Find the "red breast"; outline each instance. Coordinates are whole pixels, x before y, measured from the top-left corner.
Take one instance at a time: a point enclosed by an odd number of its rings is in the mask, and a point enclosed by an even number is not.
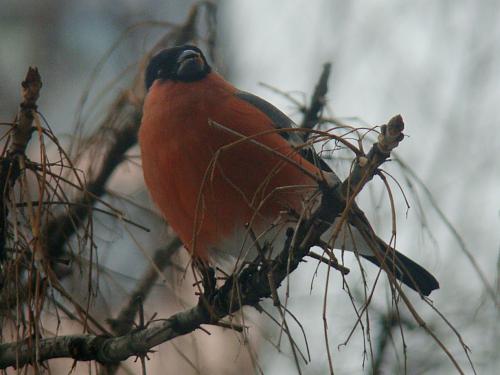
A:
[[[243,232],[247,222],[255,232],[263,231],[283,212],[289,210],[301,213],[304,198],[318,185],[301,170],[301,167],[318,176],[318,169],[298,155],[283,137],[276,133],[269,133],[244,141],[233,132],[248,136],[264,133],[273,129],[272,121],[262,112],[234,95],[237,90],[216,73],[210,73],[202,79],[194,82],[164,81],[157,80],[150,89],[145,101],[143,119],[139,134],[145,180],[153,199],[186,246],[198,256],[207,259],[208,251],[236,233]],[[290,159],[289,163],[270,149]]]

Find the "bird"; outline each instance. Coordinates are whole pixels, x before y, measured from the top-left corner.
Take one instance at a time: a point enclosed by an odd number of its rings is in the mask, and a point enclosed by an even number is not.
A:
[[[161,50],[149,59],[145,72],[146,94],[138,137],[140,147],[144,180],[152,199],[167,222],[178,235],[186,248],[195,258],[209,264],[233,264],[231,260],[248,259],[253,254],[264,251],[270,257],[280,251],[297,222],[311,213],[318,204],[321,194],[318,181],[326,180],[333,184],[341,180],[312,147],[305,145],[292,120],[273,105],[258,96],[238,89],[226,80],[211,67],[202,51],[195,45],[181,45]],[[322,239],[333,249],[351,251],[381,268],[412,289],[425,296],[439,288],[439,283],[429,272],[376,236],[365,214],[355,203],[336,237],[328,243],[328,233],[332,233],[340,218],[336,219]]]

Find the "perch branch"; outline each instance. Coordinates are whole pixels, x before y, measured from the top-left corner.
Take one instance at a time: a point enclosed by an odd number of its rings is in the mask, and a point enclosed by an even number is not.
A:
[[[237,311],[244,305],[255,306],[263,299],[271,297],[273,288],[278,288],[288,275],[296,269],[304,257],[308,254],[311,247],[321,243],[320,236],[342,212],[353,197],[371,177],[365,173],[375,173],[378,167],[389,157],[390,147],[394,148],[398,145],[394,140],[394,124],[398,124],[399,135],[395,138],[402,139],[402,119],[398,116],[398,120],[391,119],[387,130],[381,133],[378,143],[374,144],[363,165],[354,168],[347,180],[332,187],[324,187],[321,204],[311,217],[303,221],[297,226],[294,239],[289,246],[282,250],[275,259],[264,264],[250,264],[226,280],[221,287],[201,296],[196,306],[190,309],[176,314],[165,320],[155,321],[147,326],[118,337],[87,335],[62,336],[40,340],[38,352],[41,361],[53,358],[68,357],[78,360],[95,360],[109,365],[124,360],[131,356],[144,355],[153,347],[174,338],[194,331],[204,324],[212,324]],[[26,341],[0,345],[0,368],[25,364],[31,360],[34,348]],[[353,195],[344,196],[344,183],[357,188],[348,191]],[[362,178],[357,177],[364,170]],[[271,278],[274,285],[270,285]]]

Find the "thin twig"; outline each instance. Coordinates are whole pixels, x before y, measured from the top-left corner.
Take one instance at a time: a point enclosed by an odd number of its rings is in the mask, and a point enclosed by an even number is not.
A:
[[[328,82],[331,70],[331,63],[325,63],[323,66],[323,70],[317,83],[309,106],[306,111],[301,125],[301,128],[311,129],[317,125],[322,115],[323,110],[326,103],[326,96],[328,89]],[[306,141],[308,137],[309,133],[305,132],[303,136],[304,141]]]
[[[118,315],[116,319],[110,319],[109,322],[115,335],[124,335],[132,329],[134,319],[140,305],[140,301],[145,301],[157,280],[159,275],[157,269],[163,270],[169,263],[171,256],[181,245],[181,241],[177,238],[175,238],[165,247],[157,250],[152,258],[155,265],[156,266],[150,265],[148,269],[143,275],[137,284],[134,290],[131,294],[128,301]]]

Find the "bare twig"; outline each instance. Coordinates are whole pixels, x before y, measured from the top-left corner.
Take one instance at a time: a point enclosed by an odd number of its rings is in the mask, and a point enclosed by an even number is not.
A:
[[[397,115],[390,119],[387,125],[382,125],[378,141],[373,146],[367,155],[358,157],[357,161],[349,177],[342,184],[342,196],[347,197],[351,191],[356,191],[361,190],[364,185],[374,176],[377,169],[390,155],[390,153],[403,139],[404,122],[401,116]]]
[[[10,152],[13,154],[24,154],[28,143],[31,137],[33,130],[32,125],[37,108],[36,101],[38,100],[40,91],[42,84],[41,77],[36,67],[29,67],[25,80],[22,83],[22,92],[23,100],[21,104],[14,128],[12,138],[12,142]]]
[[[336,259],[327,258],[312,251],[311,250],[308,254],[309,257],[316,259],[323,263],[324,263],[333,268],[339,271],[342,275],[346,275],[350,272],[349,268],[340,265]]]
[[[104,194],[107,181],[116,168],[124,159],[126,151],[136,143],[136,137],[137,127],[140,120],[140,112],[131,117],[131,122],[115,133],[115,139],[109,149],[99,173],[95,178],[87,184],[81,197],[76,200],[74,205],[66,212],[58,216],[47,224],[45,228],[46,246],[49,250],[52,258],[60,258],[63,253],[63,248],[68,240],[78,229],[92,211],[92,207],[100,196]]]
[[[156,266],[150,265],[148,269],[143,275],[130,296],[127,304],[121,310],[116,319],[110,319],[109,322],[115,335],[123,335],[130,331],[133,325],[134,319],[139,309],[140,301],[145,301],[158,277],[157,269],[163,270],[170,261],[171,256],[182,244],[178,238],[175,238],[164,248],[159,249],[155,252],[153,260]]]
[[[328,80],[330,75],[331,69],[331,63],[325,63],[323,66],[323,70],[318,81],[316,86],[309,106],[304,114],[304,117],[301,126],[302,128],[311,129],[316,126],[320,119],[326,102],[326,96],[328,89]],[[309,133],[304,131],[303,135],[303,139],[307,140]]]
[[[408,319],[402,317],[394,311],[388,311],[379,315],[379,323],[381,331],[379,334],[376,345],[376,355],[373,359],[372,367],[371,371],[373,375],[378,375],[383,374],[382,369],[386,355],[387,347],[392,338],[393,330],[401,325],[403,325],[411,329],[416,328],[416,324]]]

